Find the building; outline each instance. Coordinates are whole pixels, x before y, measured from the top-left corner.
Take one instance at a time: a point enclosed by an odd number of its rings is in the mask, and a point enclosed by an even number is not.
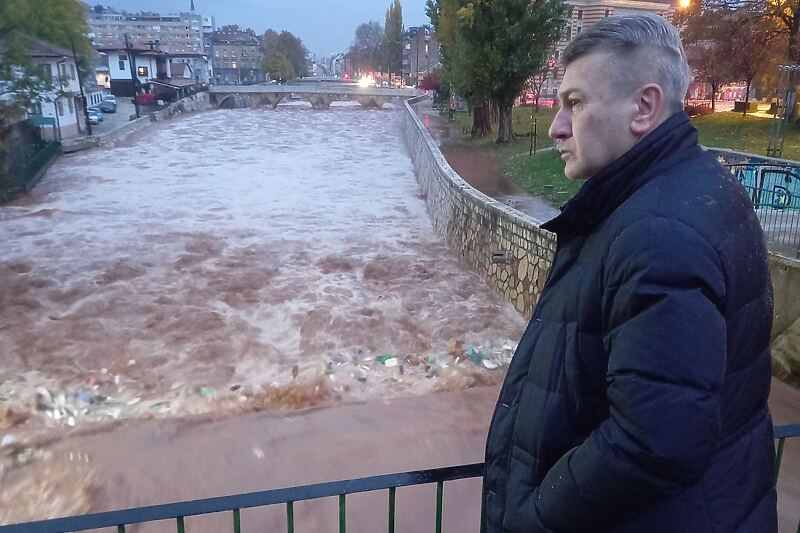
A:
[[[345,53],[339,53],[331,56],[328,62],[328,75],[336,77],[340,77],[344,74],[345,70]]]
[[[403,78],[410,78],[412,84],[417,85],[421,79],[431,71],[441,66],[439,43],[433,30],[429,25],[408,28],[403,35]]]
[[[155,91],[155,86],[166,87],[176,93],[185,88],[208,83],[208,61],[205,55],[196,53],[169,53],[154,46],[143,48],[133,48],[129,51],[123,47],[99,48],[97,50],[103,60],[97,65],[98,79],[108,76],[110,89],[114,95],[122,97],[133,97],[135,89],[145,93],[156,92],[169,94],[170,91]]]
[[[47,139],[63,140],[83,134],[83,108],[81,102],[80,88],[76,63],[70,50],[64,49],[35,38],[30,38],[28,53],[35,63],[41,66],[43,76],[54,87],[39,100],[29,112],[32,122],[42,128],[42,136]]]
[[[152,43],[168,53],[192,53],[201,54],[205,52],[203,34],[207,22],[213,26],[213,19],[206,21],[209,17],[205,17],[192,11],[176,14],[163,15],[146,12],[133,14],[114,10],[100,6],[96,6],[88,11],[89,37],[97,48],[125,48],[125,36],[128,35],[131,45],[135,48],[145,48]]]
[[[568,43],[573,39],[584,29],[604,18],[614,15],[622,15],[642,13],[656,14],[670,20],[675,12],[670,0],[658,1],[634,0],[566,0],[572,9],[567,21],[562,38],[557,44],[552,51],[549,64],[551,67],[547,72],[541,88],[541,96],[545,98],[555,98],[566,68],[561,62],[561,56]]]
[[[211,60],[213,72],[213,83],[223,85],[250,85],[265,82],[266,76],[262,69],[262,63],[263,55],[261,38],[252,30],[241,30],[236,26],[224,26],[219,30],[214,32],[211,39]]]

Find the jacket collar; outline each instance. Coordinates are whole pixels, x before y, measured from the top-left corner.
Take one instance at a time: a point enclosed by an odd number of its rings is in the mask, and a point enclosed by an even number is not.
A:
[[[637,190],[667,168],[675,165],[699,151],[697,132],[687,114],[682,111],[671,116],[632,148],[594,176],[587,180],[572,199],[562,206],[560,214],[540,227],[557,234],[576,235],[590,232]]]

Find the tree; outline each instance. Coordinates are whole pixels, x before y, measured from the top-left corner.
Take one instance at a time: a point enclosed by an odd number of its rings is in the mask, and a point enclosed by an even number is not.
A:
[[[773,36],[783,36],[786,47],[786,58],[791,65],[800,63],[800,44],[798,40],[800,32],[800,0],[698,0],[688,12],[702,12],[739,11],[747,14],[751,20],[759,20],[769,22],[769,30]]]
[[[393,0],[386,13],[383,42],[383,65],[386,66],[387,72],[398,72],[402,71],[403,22],[402,7],[399,0]]]
[[[457,45],[454,56],[468,67],[457,73],[459,77],[468,76],[460,85],[467,85],[474,82],[481,92],[497,104],[499,113],[497,143],[507,143],[513,141],[512,110],[514,101],[524,87],[529,78],[541,69],[548,59],[548,52],[558,40],[565,21],[568,7],[560,0],[472,0],[458,11],[459,20]]]
[[[0,0],[0,37],[6,37],[14,33],[35,37],[54,45],[67,49],[74,47],[78,54],[87,55],[91,52],[91,44],[86,36],[88,32],[87,11],[87,6],[78,0]]]
[[[290,79],[295,77],[295,73],[292,65],[284,54],[276,48],[272,48],[267,53],[263,62],[263,70],[268,73],[273,80]]]
[[[92,50],[86,35],[88,28],[85,7],[79,0],[0,0],[0,93],[14,102],[14,108],[4,110],[5,120],[12,120],[37,103],[45,100],[47,94],[54,89],[54,82],[28,54],[31,38],[36,38],[68,50],[73,49],[79,54],[87,54]],[[85,69],[87,63],[84,57],[77,67]]]
[[[420,88],[427,91],[439,91],[442,82],[441,77],[441,72],[438,68],[428,73],[422,80],[420,84]]]
[[[308,52],[300,39],[290,32],[286,31],[279,33],[272,29],[268,29],[263,36],[263,44],[268,58],[272,51],[276,51],[288,61],[292,68],[293,73],[292,76],[307,76],[307,64],[306,57]],[[279,55],[272,55],[273,59],[279,60]]]
[[[355,34],[355,38],[349,52],[356,70],[360,71],[367,70],[375,71],[380,61],[380,52],[382,48],[384,34],[384,30],[378,22],[374,21],[360,24],[356,29]]]
[[[763,72],[766,67],[770,65],[769,57],[774,56],[773,43],[778,40],[776,35],[771,32],[768,21],[750,18],[747,13],[737,12],[734,16],[734,23],[738,23],[739,27],[737,32],[732,35],[729,41],[729,45],[731,49],[731,67],[732,73],[736,78],[745,82],[746,86],[744,113],[746,115],[752,83],[757,76]]]
[[[443,69],[442,78],[452,85],[456,92],[465,99],[472,109],[473,122],[471,132],[472,137],[480,137],[492,132],[488,103],[488,81],[479,62],[473,61],[465,51],[470,45],[460,28],[459,10],[467,4],[467,0],[426,0],[426,11],[440,44],[440,51],[443,61]]]
[[[731,37],[737,33],[739,27],[735,22],[731,12],[727,10],[703,10],[689,15],[685,23],[683,33],[683,42],[688,62],[693,71],[695,80],[703,81],[711,86],[711,101],[712,111],[716,106],[716,95],[720,86],[734,78],[732,54],[738,53],[731,48]]]

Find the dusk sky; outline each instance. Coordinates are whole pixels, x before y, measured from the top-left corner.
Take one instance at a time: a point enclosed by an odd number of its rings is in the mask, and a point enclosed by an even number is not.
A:
[[[250,27],[260,34],[268,28],[290,31],[302,39],[307,48],[320,57],[343,51],[352,43],[355,29],[360,23],[375,19],[383,26],[386,11],[392,0],[195,0],[196,11],[201,14],[214,16],[218,27],[227,24],[238,24],[243,27]],[[189,10],[191,0],[85,0],[88,5],[100,4],[113,8],[132,12],[141,11],[152,11],[164,14]],[[425,0],[401,0],[404,27],[415,26],[429,22],[424,11]]]

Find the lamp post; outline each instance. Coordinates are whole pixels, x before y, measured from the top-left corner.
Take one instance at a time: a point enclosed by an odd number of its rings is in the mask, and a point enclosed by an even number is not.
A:
[[[58,104],[61,98],[63,91],[63,79],[61,75],[61,71],[60,66],[66,62],[66,58],[64,58],[57,62],[56,63],[56,73],[59,80],[60,90],[54,102],[54,110],[56,118],[58,133],[58,140],[60,141],[62,138],[62,134],[60,126],[59,111]]]
[[[134,106],[137,119],[141,117],[137,95],[137,88],[139,84],[138,76],[136,71],[135,58],[130,42],[129,36],[127,33],[124,35],[125,39],[126,51],[128,54],[132,85],[133,99]]]
[[[71,49],[76,68],[77,77],[80,91],[81,99],[87,131],[87,135],[92,136],[92,129],[89,121],[87,101],[84,91],[82,75],[75,48],[74,41],[71,40]],[[76,113],[77,115],[77,108]]]

